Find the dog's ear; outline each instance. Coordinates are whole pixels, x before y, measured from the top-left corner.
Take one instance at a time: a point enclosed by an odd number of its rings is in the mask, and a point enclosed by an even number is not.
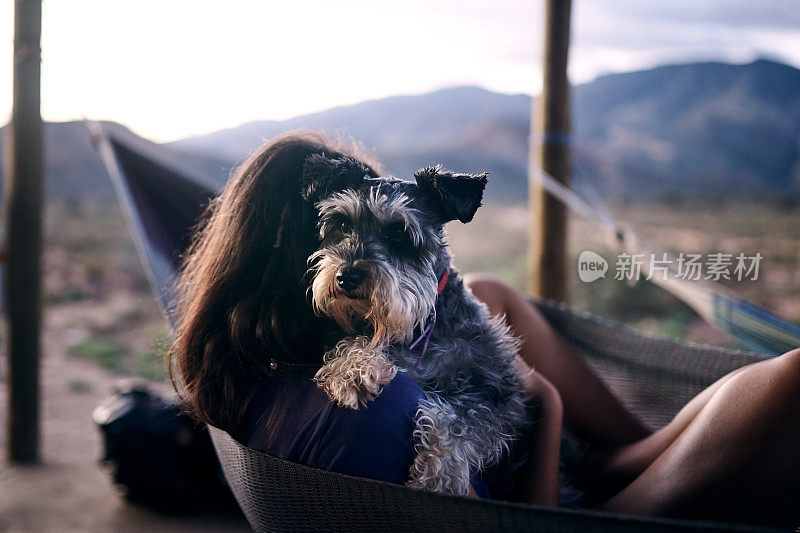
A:
[[[464,223],[471,221],[481,204],[484,190],[487,182],[487,174],[472,175],[466,174],[456,174],[437,166],[422,169],[415,174],[416,183],[421,192],[428,194],[439,207],[446,222],[457,219]]]
[[[354,158],[346,157],[331,159],[320,153],[308,156],[304,164],[301,180],[301,195],[306,201],[317,202],[329,196],[335,192],[357,187],[369,173],[367,167]]]

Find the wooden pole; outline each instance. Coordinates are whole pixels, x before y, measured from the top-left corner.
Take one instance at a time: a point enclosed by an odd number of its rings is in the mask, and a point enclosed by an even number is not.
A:
[[[567,71],[570,29],[571,0],[546,0],[545,38],[542,93],[537,111],[532,105],[529,179],[530,236],[528,269],[529,291],[534,296],[564,301],[567,297],[566,270],[567,212],[563,205],[545,192],[535,179],[539,169],[543,169],[564,185],[568,185],[570,181],[571,136],[569,87]]]
[[[8,321],[8,348],[10,367],[9,422],[8,433],[9,459],[14,462],[37,462],[39,458],[39,394],[40,292],[43,159],[43,126],[40,111],[40,70],[41,0],[15,0],[15,14],[13,104],[11,121],[6,133],[6,226],[7,230],[4,300]]]

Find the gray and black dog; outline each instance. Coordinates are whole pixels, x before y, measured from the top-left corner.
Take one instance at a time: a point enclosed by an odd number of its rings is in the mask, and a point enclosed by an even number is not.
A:
[[[425,394],[416,415],[415,454],[409,486],[445,493],[468,495],[470,470],[479,471],[497,462],[526,426],[525,396],[514,363],[519,344],[501,318],[491,318],[486,308],[465,288],[461,277],[453,267],[442,227],[451,220],[470,221],[481,203],[487,175],[455,174],[434,166],[418,171],[414,183],[393,178],[371,178],[362,163],[350,158],[329,159],[319,153],[305,160],[302,196],[318,207],[321,248],[309,258],[313,304],[319,313],[333,317],[345,333],[324,356],[324,364],[314,379],[333,401],[356,410],[380,394],[382,388],[400,371],[419,384]]]

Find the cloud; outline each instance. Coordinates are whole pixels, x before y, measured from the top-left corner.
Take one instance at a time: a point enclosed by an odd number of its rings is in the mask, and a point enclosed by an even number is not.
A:
[[[280,3],[233,0],[223,3],[198,0],[73,0],[44,3],[43,40],[43,113],[48,120],[68,120],[83,115],[120,121],[149,137],[165,140],[214,130],[252,120],[281,118],[395,94],[418,93],[449,85],[477,84],[498,91],[536,93],[541,85],[544,0],[409,0],[402,2],[383,0],[300,0]],[[746,61],[765,55],[800,67],[800,13],[795,0],[710,1],[684,0],[574,0],[570,73],[573,82],[584,82],[604,73],[645,68],[661,64],[708,60]],[[0,67],[0,117],[10,109],[12,2],[0,2]]]
[[[581,0],[575,3],[573,19],[573,42],[571,70],[575,82],[587,81],[603,73],[645,68],[661,64],[711,60],[742,62],[761,57],[771,57],[800,67],[800,12],[794,0],[761,0],[754,2],[719,0],[712,2],[697,2],[693,0],[650,1],[632,0]]]
[[[741,27],[780,30],[797,30],[800,25],[800,12],[796,0],[761,0],[753,1],[731,0],[717,0],[709,2],[699,2],[695,0],[646,1],[628,0],[598,0],[594,2],[602,9],[614,12],[622,16],[628,16],[640,21],[651,21],[667,23],[702,23],[716,26],[742,28]]]

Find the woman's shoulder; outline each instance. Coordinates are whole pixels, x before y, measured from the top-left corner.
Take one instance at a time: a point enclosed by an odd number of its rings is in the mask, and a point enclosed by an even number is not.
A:
[[[369,413],[373,416],[381,415],[398,416],[414,414],[419,406],[419,402],[423,395],[423,393],[419,385],[404,374],[398,373],[383,389],[380,395],[372,401],[368,403],[364,407],[365,412]]]
[[[249,411],[251,425],[258,425],[265,411],[272,410],[277,406],[284,410],[294,410],[308,414],[323,414],[337,418],[358,420],[361,424],[377,417],[385,421],[385,417],[413,415],[416,411],[423,393],[419,385],[403,373],[398,373],[389,383],[384,386],[380,394],[374,399],[357,410],[335,405],[309,376],[288,375],[284,376],[273,376],[257,383],[253,401]]]
[[[380,395],[358,410],[335,405],[309,377],[282,376],[270,378],[259,384],[250,412],[247,444],[251,447],[296,462],[341,473],[399,483],[406,481],[414,450],[413,439],[414,419],[422,394],[420,387],[404,374],[399,374],[384,387]]]

